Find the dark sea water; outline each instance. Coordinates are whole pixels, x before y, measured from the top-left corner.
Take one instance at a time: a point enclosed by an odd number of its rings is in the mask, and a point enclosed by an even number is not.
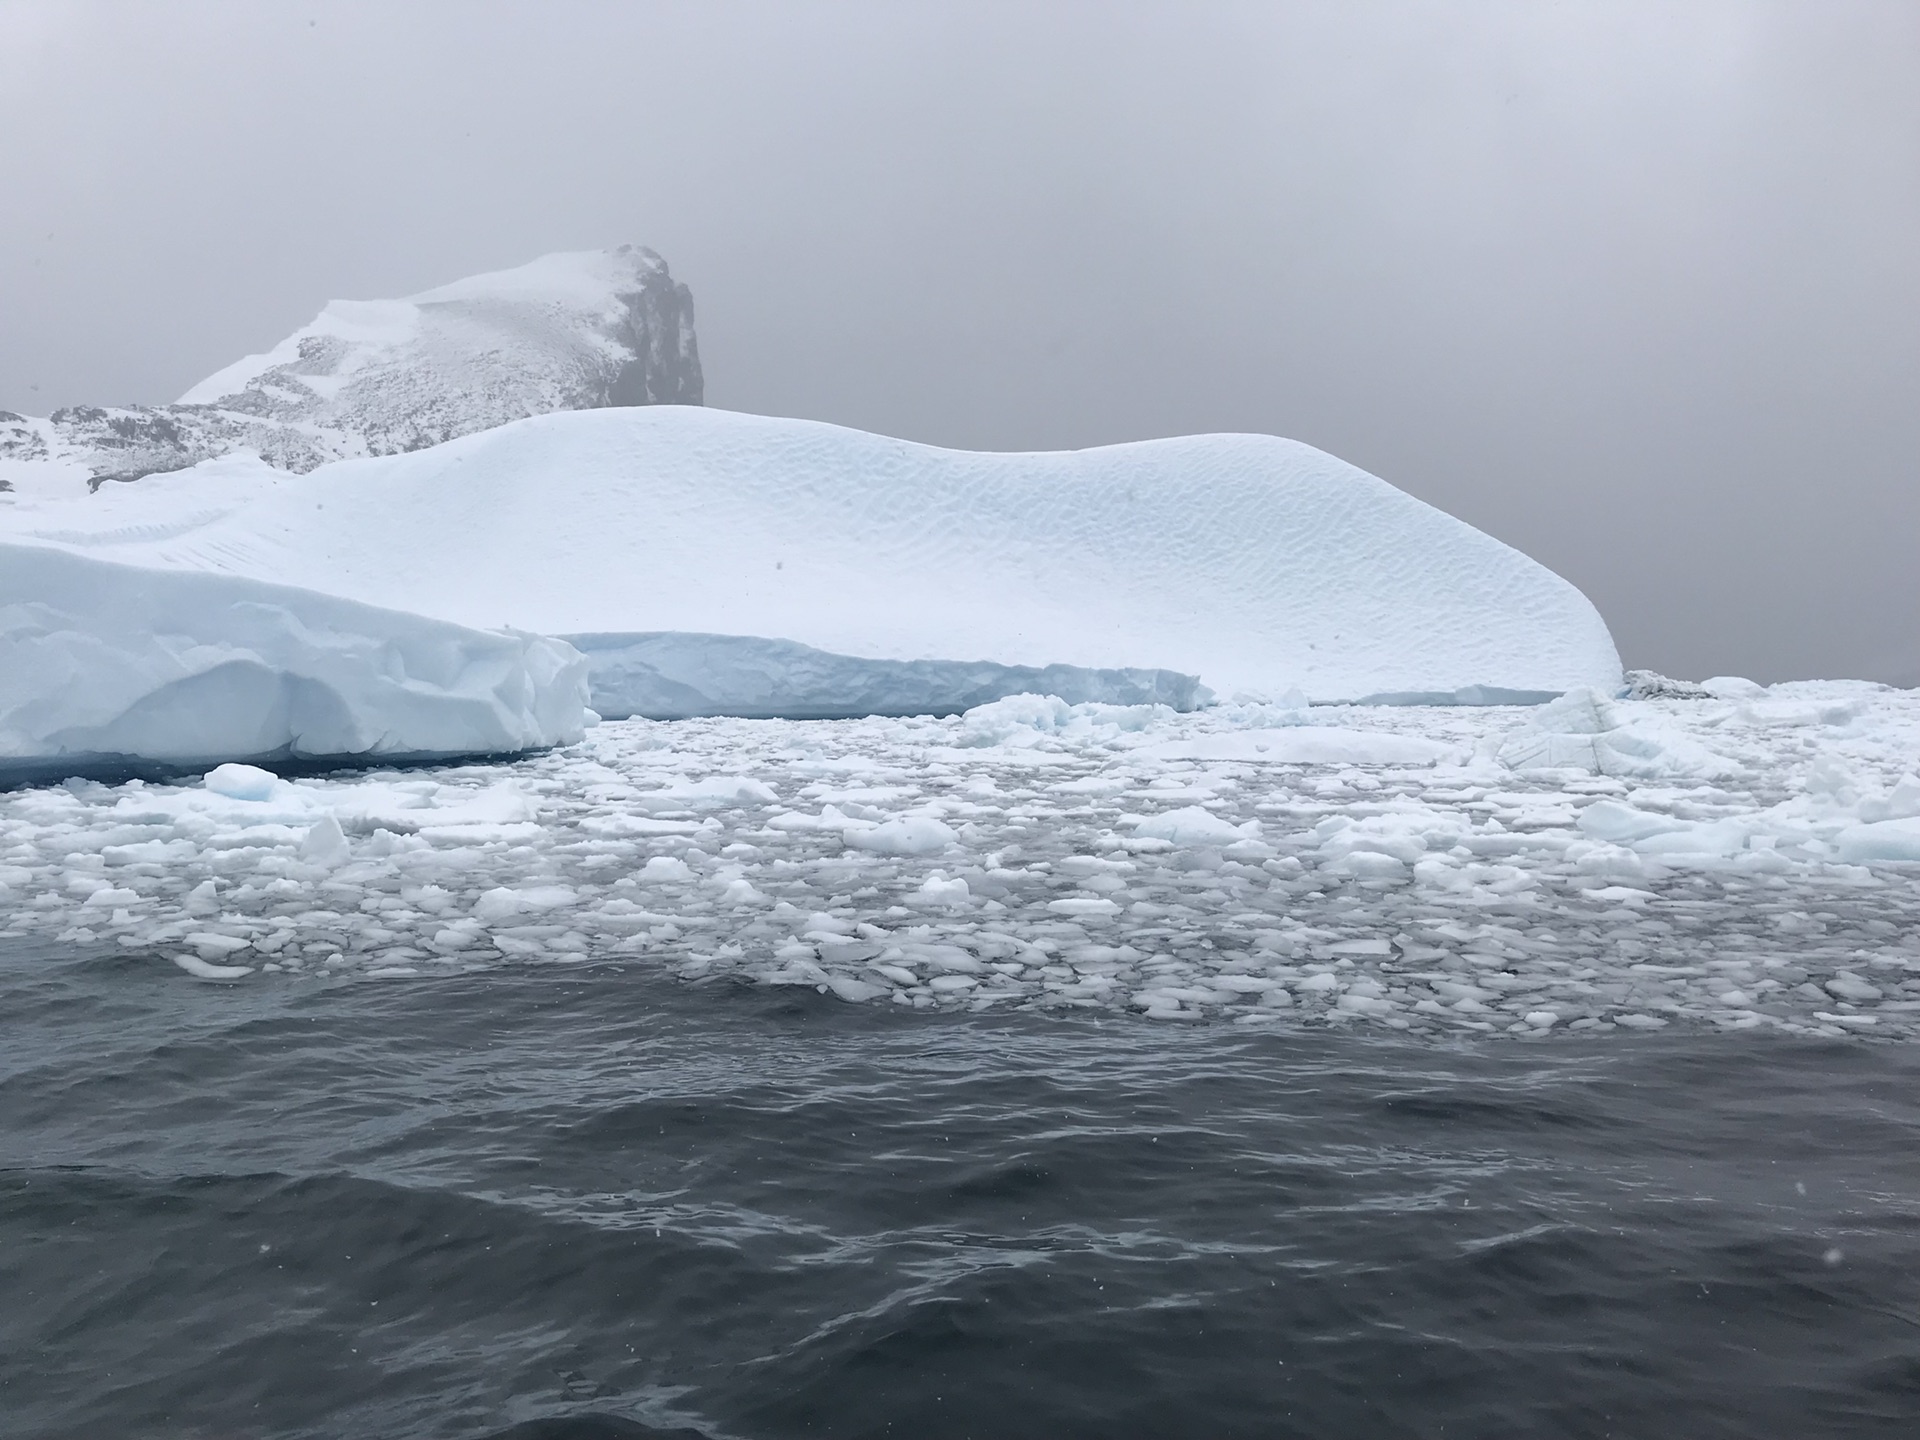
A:
[[[1920,1049],[1689,1032],[1447,1044],[1324,1030],[1258,1033],[1109,1016],[900,1014],[799,991],[667,983],[640,967],[502,972],[456,979],[201,985],[151,957],[0,956],[0,1433],[36,1437],[226,1437],[1049,1436],[1909,1436],[1920,1430]]]

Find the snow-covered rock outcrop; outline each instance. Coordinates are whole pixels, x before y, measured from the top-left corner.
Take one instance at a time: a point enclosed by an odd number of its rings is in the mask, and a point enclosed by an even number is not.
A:
[[[0,411],[0,486],[21,489],[136,479],[245,449],[286,470],[303,472],[337,459],[411,451],[532,415],[611,406],[702,403],[703,387],[690,292],[652,250],[624,245],[614,250],[550,255],[518,269],[476,276],[401,300],[331,302],[314,321],[264,354],[247,357],[201,382],[174,405],[113,408],[78,405],[37,420]]]
[[[279,580],[466,625],[507,626],[544,633],[671,632],[785,640],[845,657],[892,661],[989,661],[1001,666],[1163,670],[1196,677],[1220,695],[1298,691],[1314,701],[1480,693],[1540,699],[1583,685],[1616,692],[1622,668],[1604,622],[1579,590],[1524,555],[1345,462],[1300,443],[1259,435],[1199,435],[1066,453],[1004,454],[947,451],[824,424],[674,406],[546,414],[413,453],[341,462],[298,477],[237,457],[64,502],[19,496],[0,506],[0,533],[139,563]]]
[[[389,760],[518,752],[577,740],[583,732],[586,663],[565,643],[527,634],[489,633],[240,576],[150,570],[35,547],[0,543],[0,782],[157,766],[174,769],[235,760]]]

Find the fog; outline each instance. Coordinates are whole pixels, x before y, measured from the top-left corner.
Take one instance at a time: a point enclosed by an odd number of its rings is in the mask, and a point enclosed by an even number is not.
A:
[[[1608,618],[1627,662],[1681,675],[1858,676],[1920,684],[1920,7],[1906,1],[1256,4],[575,4],[45,5],[3,0],[0,40],[0,407],[39,415],[69,403],[159,402],[308,320],[328,298],[393,296],[551,251],[636,241],[657,248],[695,292],[710,405],[827,420],[943,445],[995,449],[1075,447],[1200,430],[1272,431],[1328,449],[1521,548],[1581,585]]]

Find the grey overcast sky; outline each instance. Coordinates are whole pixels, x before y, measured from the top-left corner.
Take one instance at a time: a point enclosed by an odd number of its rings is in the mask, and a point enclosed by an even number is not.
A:
[[[712,405],[829,420],[943,445],[992,449],[1075,447],[1186,431],[1268,431],[1322,446],[1525,550],[1582,586],[1609,619],[1627,662],[1683,675],[1860,676],[1920,685],[1920,7],[1914,0],[1507,0],[1184,3],[633,3],[0,3],[0,407],[41,414],[68,402],[164,402],[228,361],[271,344],[330,299],[394,296],[552,251],[636,241],[657,248],[694,290]]]

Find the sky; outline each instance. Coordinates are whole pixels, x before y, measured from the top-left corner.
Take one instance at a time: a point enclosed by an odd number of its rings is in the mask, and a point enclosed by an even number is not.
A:
[[[1528,553],[1581,586],[1609,621],[1626,663],[1681,676],[1854,677],[1920,685],[1920,6],[1909,0],[1454,0],[856,3],[231,3],[0,3],[0,408],[40,415],[67,403],[158,403],[303,324],[329,299],[392,297],[557,250],[649,244],[693,290],[711,406],[820,419],[941,445],[1000,450],[1068,448],[1208,430],[1277,433],[1329,450]]]

